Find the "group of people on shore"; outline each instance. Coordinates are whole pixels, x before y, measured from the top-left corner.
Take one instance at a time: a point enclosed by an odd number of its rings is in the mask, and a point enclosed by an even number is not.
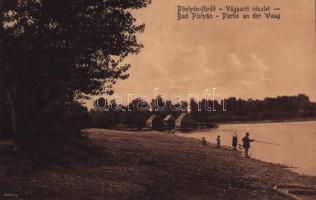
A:
[[[248,157],[249,157],[249,155],[250,143],[256,141],[252,139],[251,140],[249,136],[250,136],[249,132],[246,132],[244,137],[242,139],[242,145],[239,144],[239,148],[243,148],[245,152],[245,156]],[[232,137],[232,148],[233,150],[237,150],[238,140],[238,136],[235,131]],[[218,135],[216,141],[216,147],[219,148],[221,147],[221,140],[220,135]],[[205,145],[206,145],[206,141],[204,137],[202,139],[202,144]]]

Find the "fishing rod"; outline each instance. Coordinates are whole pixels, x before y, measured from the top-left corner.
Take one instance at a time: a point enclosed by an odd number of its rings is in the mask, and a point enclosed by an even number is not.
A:
[[[253,140],[253,142],[256,142],[266,144],[274,145],[284,147],[280,144],[268,142],[257,140]],[[237,145],[239,145],[239,149],[243,148],[243,145],[239,144]]]
[[[274,143],[262,141],[258,140],[254,140],[254,142],[257,142],[267,144],[279,146],[283,146],[282,145]]]

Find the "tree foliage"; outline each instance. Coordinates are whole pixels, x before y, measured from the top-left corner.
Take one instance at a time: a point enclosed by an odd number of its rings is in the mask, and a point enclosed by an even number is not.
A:
[[[64,105],[69,104],[80,98],[105,93],[112,94],[113,90],[112,86],[120,79],[126,79],[128,75],[129,64],[125,63],[125,58],[129,55],[138,53],[143,46],[137,41],[136,35],[144,31],[144,24],[137,25],[132,13],[132,9],[139,9],[147,6],[151,0],[29,0],[1,0],[0,5],[0,19],[2,26],[0,27],[1,57],[0,85],[9,91],[16,109],[19,128],[31,130],[40,126],[47,126],[57,121],[49,120],[53,112],[64,109]],[[55,119],[63,119],[62,115]],[[56,112],[60,115],[64,112]]]

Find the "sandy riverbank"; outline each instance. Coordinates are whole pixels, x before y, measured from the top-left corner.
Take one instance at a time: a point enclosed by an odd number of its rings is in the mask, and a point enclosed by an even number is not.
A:
[[[212,145],[203,146],[198,140],[153,132],[130,132],[90,129],[87,133],[92,142],[98,147],[98,157],[92,156],[90,160],[86,152],[83,160],[64,167],[57,166],[45,168],[45,163],[39,169],[30,169],[27,162],[18,162],[17,157],[10,154],[1,157],[0,168],[0,195],[13,194],[18,196],[10,199],[63,199],[67,200],[74,199],[207,199],[283,199],[271,189],[276,184],[316,184],[316,177],[301,176],[288,170],[283,166],[242,157],[239,153],[226,149],[217,149]],[[14,163],[19,163],[18,167]]]

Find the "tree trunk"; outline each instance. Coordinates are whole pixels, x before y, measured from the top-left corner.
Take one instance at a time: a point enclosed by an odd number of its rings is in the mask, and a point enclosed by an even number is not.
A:
[[[11,119],[12,133],[13,138],[17,137],[16,136],[17,130],[17,124],[16,111],[12,96],[11,92],[7,89],[5,89],[5,93],[7,97],[8,102],[10,110]]]
[[[4,136],[5,135],[4,132],[5,131],[4,124],[4,118],[6,118],[2,115],[4,115],[3,108],[3,97],[1,93],[0,94],[0,138]]]

